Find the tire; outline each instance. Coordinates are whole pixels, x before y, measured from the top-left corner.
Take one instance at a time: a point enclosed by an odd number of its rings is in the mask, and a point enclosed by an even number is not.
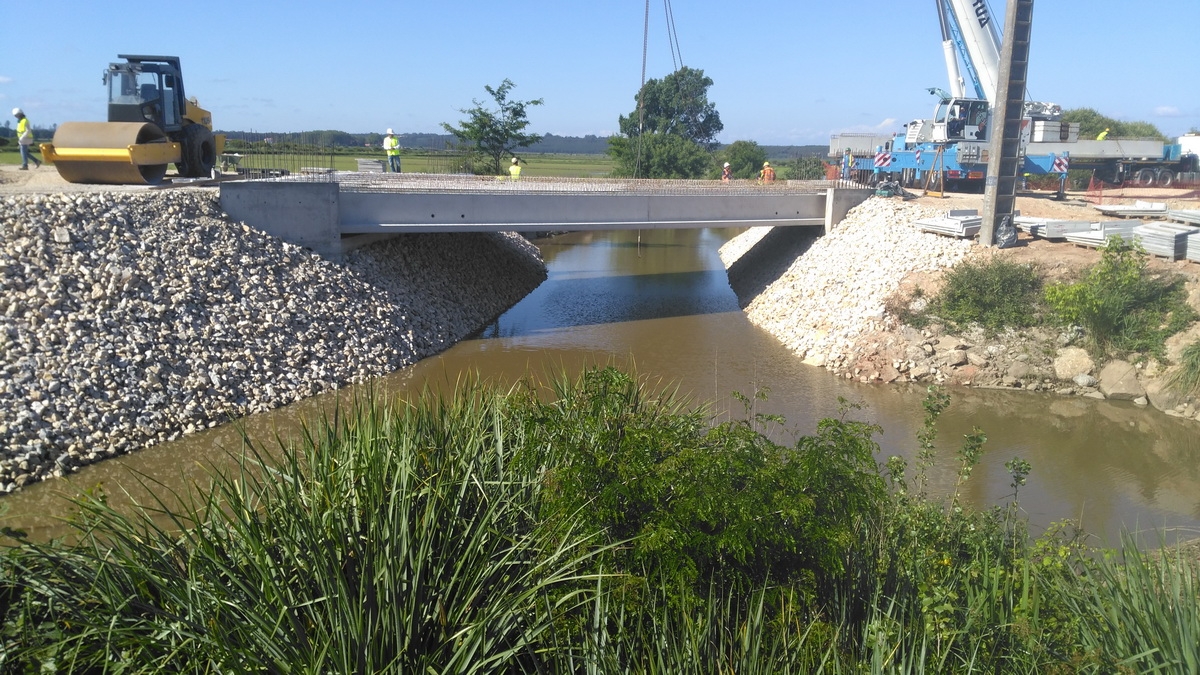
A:
[[[1134,182],[1137,186],[1144,187],[1153,187],[1155,180],[1155,172],[1151,169],[1145,168],[1138,171],[1134,176]]]
[[[1162,168],[1157,173],[1155,182],[1158,187],[1163,188],[1168,188],[1174,183],[1175,177],[1174,173],[1170,169]]]
[[[179,140],[181,147],[181,161],[176,164],[179,175],[186,178],[210,177],[216,162],[215,143],[213,136],[210,130],[200,124],[189,124],[182,129],[179,136]]]

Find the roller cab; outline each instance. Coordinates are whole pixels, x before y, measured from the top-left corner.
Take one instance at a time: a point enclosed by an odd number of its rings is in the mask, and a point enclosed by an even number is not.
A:
[[[117,55],[125,62],[110,64],[103,77],[109,93],[108,122],[68,122],[58,126],[52,143],[41,145],[45,159],[53,163],[64,180],[75,183],[130,184],[157,184],[163,180],[170,164],[175,164],[180,177],[206,177],[211,175],[217,156],[223,151],[224,135],[213,135],[211,114],[186,96],[178,56]]]

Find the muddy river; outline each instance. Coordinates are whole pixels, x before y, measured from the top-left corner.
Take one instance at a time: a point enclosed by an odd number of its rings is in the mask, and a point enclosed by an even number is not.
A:
[[[772,337],[749,323],[741,312],[716,251],[736,230],[576,233],[537,241],[549,267],[549,280],[478,335],[414,366],[364,386],[399,397],[424,387],[447,388],[471,372],[500,383],[598,364],[634,368],[644,376],[674,384],[697,401],[711,401],[718,416],[745,416],[744,407],[730,393],[769,392],[755,411],[781,414],[787,421],[785,433],[810,434],[819,418],[839,414],[839,397],[862,404],[853,414],[882,426],[880,462],[893,453],[912,458],[922,417],[923,387],[867,385],[836,378],[822,369],[803,365]],[[1036,531],[1062,519],[1078,519],[1099,543],[1112,543],[1122,530],[1166,529],[1173,536],[1200,537],[1200,427],[1129,403],[990,390],[953,389],[951,405],[940,423],[939,456],[930,483],[938,491],[950,490],[955,476],[954,450],[974,426],[988,435],[984,459],[964,489],[968,501],[980,506],[1008,503],[1012,490],[1004,463],[1018,455],[1034,467],[1018,501]],[[114,502],[147,496],[136,475],[174,489],[217,470],[233,468],[242,449],[241,432],[269,444],[276,434],[292,434],[300,423],[357,394],[353,387],[82,469],[68,478],[35,484],[0,500],[3,524],[26,529],[40,538],[65,532],[60,519],[68,513],[61,495],[100,484]]]

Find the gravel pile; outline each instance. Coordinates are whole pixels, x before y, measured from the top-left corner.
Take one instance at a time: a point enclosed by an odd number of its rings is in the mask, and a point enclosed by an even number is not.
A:
[[[251,413],[274,408],[341,385],[392,372],[442,350],[481,327],[536,287],[547,274],[536,248],[516,234],[410,235],[365,247],[335,263],[230,220],[221,212],[216,191],[172,191],[148,193],[15,194],[4,199],[0,224],[0,488],[5,493],[33,481]]]
[[[771,333],[807,362],[837,370],[860,336],[885,328],[884,303],[909,272],[934,271],[950,267],[969,254],[971,242],[920,232],[913,221],[942,214],[931,208],[896,200],[872,198],[853,209],[831,233],[818,239],[776,279],[744,307],[749,320]],[[723,261],[746,248],[739,236],[722,248]],[[744,236],[761,238],[761,233],[749,231]]]

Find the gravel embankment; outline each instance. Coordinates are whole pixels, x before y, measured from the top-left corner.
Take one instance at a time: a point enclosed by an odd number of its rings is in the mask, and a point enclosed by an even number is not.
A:
[[[154,193],[18,194],[3,198],[0,229],[0,491],[10,491],[30,482],[250,413],[270,409],[351,382],[388,373],[443,350],[473,332],[527,294],[547,276],[537,248],[516,234],[412,235],[365,247],[336,263],[232,221],[221,212],[215,191],[175,191]]]
[[[971,242],[920,232],[912,221],[941,214],[936,210],[911,203],[873,198],[852,210],[830,234],[818,239],[789,265],[784,273],[749,302],[744,309],[750,321],[764,328],[809,363],[835,369],[861,336],[884,328],[884,302],[895,292],[904,277],[913,272],[942,270],[965,258],[971,248]],[[728,267],[749,248],[743,238],[756,241],[765,235],[756,228],[728,242],[722,249],[722,258]]]

